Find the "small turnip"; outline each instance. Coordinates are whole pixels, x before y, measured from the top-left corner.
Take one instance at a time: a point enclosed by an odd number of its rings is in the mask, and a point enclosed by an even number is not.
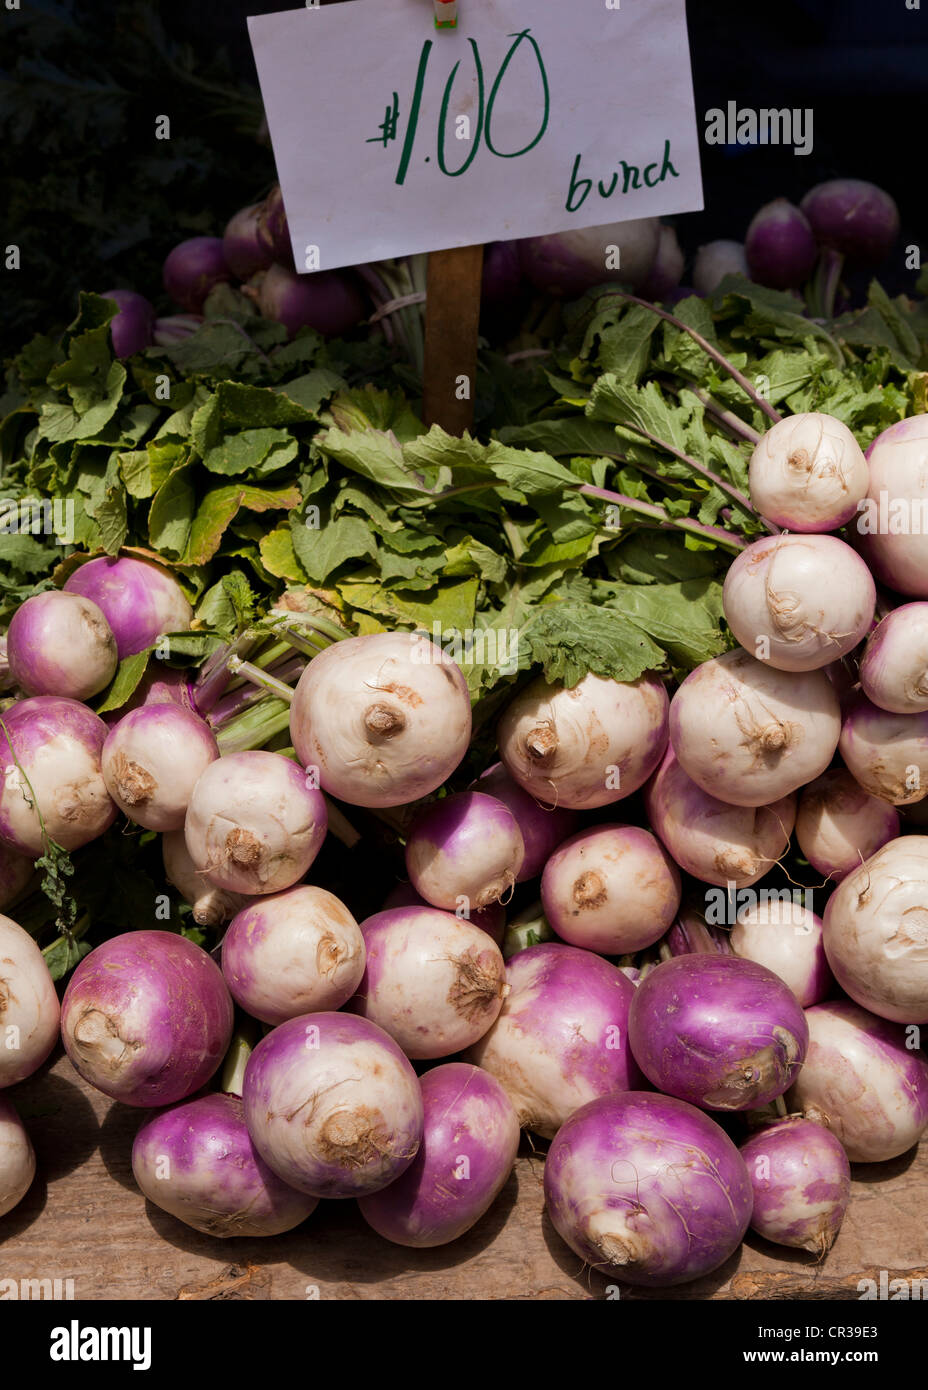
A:
[[[228,892],[212,884],[206,876],[197,869],[187,849],[184,830],[166,832],[162,837],[162,854],[166,877],[177,888],[185,902],[191,904],[194,921],[201,926],[214,927],[233,918],[251,899],[246,895]]]
[[[796,836],[802,853],[816,871],[837,883],[885,844],[899,835],[900,815],[893,806],[864,790],[849,772],[841,766],[827,771],[804,788],[800,796],[796,824]]]
[[[27,1193],[34,1179],[36,1168],[35,1153],[27,1132],[11,1102],[0,1092],[0,1218],[13,1209]]]
[[[116,641],[103,613],[96,603],[77,594],[50,590],[27,599],[13,615],[7,635],[7,657],[13,678],[23,691],[32,696],[52,695],[85,701],[102,690],[112,679],[118,664]]]
[[[928,415],[921,413],[897,422],[878,435],[866,452],[869,471],[868,495],[861,501],[855,525],[862,554],[878,582],[899,593],[917,598],[928,598]]]
[[[805,412],[787,416],[767,429],[752,453],[749,471],[751,501],[761,515],[777,525],[799,533],[833,532],[853,518],[869,487],[869,470],[863,453],[849,428],[833,416],[818,412]]]
[[[693,269],[693,286],[698,295],[706,297],[712,295],[727,275],[740,275],[748,279],[748,267],[743,243],[733,240],[719,239],[700,246],[697,251]]]
[[[209,726],[195,714],[170,702],[142,706],[126,714],[111,730],[103,747],[101,765],[107,789],[118,806],[133,822],[148,829],[165,832],[182,828],[191,795],[200,776],[219,755],[219,748]]]
[[[163,634],[188,630],[192,619],[192,609],[175,579],[158,564],[132,556],[122,556],[117,558],[103,557],[84,563],[70,575],[63,588],[66,592],[80,594],[98,605],[115,636],[119,660],[154,645]]]
[[[902,605],[888,613],[868,637],[860,663],[859,670],[861,688],[869,700],[880,708],[897,714],[913,714],[928,711],[928,602],[917,602]]]
[[[753,1211],[750,1226],[768,1241],[807,1251],[822,1259],[834,1243],[850,1201],[850,1168],[846,1154],[836,1137],[822,1126],[799,1117],[787,1117],[764,1127],[743,1144],[740,1150],[753,1188]]]
[[[43,955],[31,936],[9,917],[0,915],[0,1090],[31,1076],[47,1059],[58,1040],[60,1011],[57,994]]]
[[[869,794],[897,806],[906,806],[922,800],[928,793],[928,711],[915,714],[894,714],[878,708],[862,695],[858,695],[846,708],[839,743],[841,757],[857,783]]]
[[[579,817],[576,813],[563,808],[543,805],[519,785],[500,762],[493,765],[482,774],[472,789],[488,794],[503,802],[513,814],[523,838],[524,856],[521,869],[516,875],[516,882],[527,881],[540,875],[551,853],[577,829]]]
[[[514,815],[503,802],[481,792],[462,792],[442,799],[423,808],[415,820],[407,838],[405,853],[406,868],[415,890],[433,906],[453,910],[462,906],[479,910],[511,894],[524,857],[524,842]]]
[[[824,951],[822,921],[812,910],[793,900],[767,897],[739,911],[730,936],[731,945],[738,956],[756,962],[776,974],[791,990],[804,1009],[828,997],[834,984]]]
[[[801,210],[784,198],[778,198],[760,208],[749,225],[745,237],[745,254],[752,279],[765,286],[782,290],[800,287],[811,274],[816,261],[817,247],[809,222]]]

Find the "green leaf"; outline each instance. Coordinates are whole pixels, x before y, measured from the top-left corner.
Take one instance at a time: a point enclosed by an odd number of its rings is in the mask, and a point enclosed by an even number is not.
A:
[[[281,525],[262,537],[259,543],[259,550],[262,562],[269,573],[278,578],[296,583],[307,583],[307,575],[296,556],[290,525]],[[290,524],[299,525],[294,517]]]
[[[338,592],[349,606],[389,619],[389,625],[413,626],[431,633],[436,622],[441,630],[463,632],[473,627],[478,584],[476,579],[469,579],[439,584],[425,600],[408,599],[398,590],[385,590],[377,581],[345,582],[338,586]]]
[[[538,449],[552,456],[597,455],[622,452],[613,424],[580,415],[548,420],[538,420],[525,425],[501,428],[497,433],[501,443],[529,449]]]
[[[217,488],[207,493],[200,503],[189,529],[186,546],[182,561],[186,565],[203,565],[208,563],[216,553],[226,530],[241,508],[260,513],[271,510],[289,510],[299,505],[301,497],[297,488],[265,489],[243,485]]]
[[[120,662],[113,680],[103,693],[101,703],[96,706],[96,713],[101,714],[122,708],[132,696],[146,673],[153,648],[149,648],[141,652],[126,657]]]
[[[377,545],[368,522],[355,514],[345,514],[332,520],[325,521],[317,528],[309,528],[296,516],[291,517],[291,536],[295,555],[310,581],[320,585],[348,559],[363,557],[377,559]]]
[[[647,671],[658,669],[664,664],[664,653],[641,628],[612,609],[585,602],[565,601],[542,606],[523,630],[522,637],[527,644],[532,663],[541,663],[547,682],[561,682],[570,689],[588,673],[625,682],[636,680]]]
[[[719,626],[722,618],[722,585],[715,578],[701,578],[678,583],[643,585],[618,584],[609,586],[612,594],[610,606],[645,632],[669,654],[675,666],[690,669],[724,652],[731,644]]]
[[[293,461],[297,456],[299,445],[284,429],[245,429],[238,433],[225,435],[215,446],[207,449],[202,455],[203,465],[212,472],[232,476],[247,474],[254,479],[277,471]]]
[[[574,474],[546,453],[515,449],[495,441],[490,444],[487,454],[487,462],[494,475],[516,491],[530,499],[564,491],[565,487],[576,488],[580,482]]]
[[[77,940],[72,937],[59,936],[55,941],[43,949],[42,953],[51,976],[52,981],[56,982],[62,979],[93,949],[92,944],[84,940]]]
[[[187,546],[194,520],[195,508],[195,495],[190,475],[192,471],[189,467],[182,466],[173,471],[155,494],[149,513],[148,529],[151,546],[156,550],[176,559],[183,555]]]

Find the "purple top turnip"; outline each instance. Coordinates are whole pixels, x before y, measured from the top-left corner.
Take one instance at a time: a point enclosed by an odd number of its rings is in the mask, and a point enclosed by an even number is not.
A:
[[[204,321],[203,316],[195,314],[178,314],[155,319],[153,330],[153,342],[158,347],[170,347],[180,342],[185,341],[196,333]]]
[[[539,803],[531,793],[523,789],[506,770],[502,763],[498,761],[485,771],[472,788],[496,798],[508,807],[515,819],[523,838],[524,854],[521,868],[516,875],[516,882],[522,882],[535,878],[541,873],[551,853],[577,829],[579,818],[577,814],[564,808],[547,806]]]
[[[407,838],[405,853],[406,868],[414,888],[432,905],[449,910],[479,910],[511,894],[524,857],[524,842],[514,815],[504,803],[485,793],[472,791],[454,794],[424,807],[415,820]]]
[[[832,992],[834,982],[824,951],[822,921],[813,911],[788,897],[784,900],[775,896],[761,899],[755,904],[741,909],[731,930],[730,941],[735,953],[742,958],[754,961],[772,971],[789,987],[803,1008],[818,1003]]]
[[[302,884],[253,902],[236,914],[222,941],[222,970],[233,999],[250,1015],[274,1026],[305,1013],[338,1009],[354,995],[364,974],[365,948],[361,929],[344,904],[334,895],[321,887]]]
[[[796,822],[796,836],[802,853],[816,871],[836,883],[900,833],[900,817],[898,811],[885,801],[865,791],[844,767],[836,767],[825,772],[801,791]]]
[[[787,416],[767,429],[753,451],[749,468],[750,498],[758,512],[776,525],[798,533],[818,533],[836,530],[854,517],[861,501],[868,493],[869,475],[866,459],[849,427],[834,417],[818,411]]]
[[[654,1287],[674,1286],[709,1273],[734,1253],[746,1231],[752,1211],[752,1188],[744,1162],[728,1136],[713,1120],[690,1105],[666,1096],[634,1092],[600,1097],[576,1111],[558,1132],[544,1162],[545,1207],[559,1235],[582,1260],[601,1272],[630,1284]]]
[[[641,293],[644,297],[657,301],[666,300],[679,285],[683,275],[685,259],[674,228],[668,225],[661,225],[659,231],[659,239],[656,253],[646,277],[641,285]]]
[[[142,706],[124,715],[108,734],[102,753],[102,772],[110,795],[123,812],[135,823],[149,829],[163,832],[182,828],[190,798],[200,775],[219,755],[219,748],[209,726],[195,714],[170,702]]]
[[[28,1134],[10,1100],[0,1093],[0,1218],[13,1209],[27,1193],[35,1176],[36,1166],[35,1154]]]
[[[112,680],[118,664],[116,639],[102,611],[95,602],[76,593],[51,590],[28,598],[13,615],[7,635],[7,657],[14,680],[29,696],[52,695],[84,701],[103,690]]]
[[[928,795],[928,711],[911,714],[895,714],[878,708],[859,693],[847,706],[841,730],[839,747],[842,759],[854,778],[866,792],[896,806],[906,806],[920,801]]]
[[[850,1165],[841,1144],[826,1128],[799,1117],[788,1117],[766,1126],[742,1145],[740,1151],[751,1180],[753,1195],[752,1228],[766,1239],[790,1247],[803,1249],[822,1259],[835,1241],[850,1199]]]
[[[850,264],[858,266],[876,266],[887,257],[899,232],[899,214],[895,201],[879,187],[865,181],[853,179],[837,179],[820,184],[809,191],[802,200],[801,207],[819,243],[845,256]]]
[[[292,246],[288,222],[280,186],[276,183],[260,206],[259,217],[259,235],[262,242],[272,254],[274,260],[291,269],[293,265]]]
[[[153,340],[154,310],[150,302],[143,296],[133,291],[117,289],[105,291],[102,297],[114,301],[117,305],[118,311],[110,323],[110,331],[115,355],[119,358],[128,358],[150,346]]]
[[[481,289],[481,303],[483,307],[493,309],[509,307],[517,302],[523,288],[522,266],[517,241],[495,241],[487,244],[484,249]]]
[[[869,636],[859,666],[860,683],[864,693],[872,703],[885,710],[900,714],[916,714],[928,710],[928,602],[916,602],[902,605],[888,613]]]
[[[859,505],[859,515],[855,523],[862,554],[879,582],[899,593],[917,598],[928,598],[928,414],[917,414],[891,425],[876,438],[866,452],[869,469],[869,486],[867,496]]]
[[[807,280],[814,267],[817,254],[816,242],[807,218],[800,209],[784,198],[778,198],[762,207],[750,222],[745,238],[745,255],[752,279],[763,285],[782,290],[799,287]]]
[[[115,637],[120,660],[153,645],[162,634],[189,630],[193,612],[175,579],[158,564],[131,556],[122,556],[118,558],[102,557],[83,564],[69,576],[64,586],[65,591],[80,594],[96,603],[103,613]]]
[[[202,1233],[220,1238],[270,1236],[291,1230],[308,1217],[317,1205],[317,1200],[288,1186],[270,1169],[257,1152],[246,1128],[243,1101],[235,1095],[211,1094],[185,1101],[146,1119],[137,1134],[132,1149],[132,1172],[143,1194],[158,1207]]]
[[[461,1063],[450,1063],[430,1069],[420,1080],[425,1117],[422,1144],[411,1166],[390,1186],[359,1201],[360,1212],[377,1233],[397,1244],[417,1248],[429,1248],[450,1243],[472,1227],[489,1208],[509,1178],[516,1156],[520,1133],[515,1113],[500,1083],[479,1068]]]
[[[360,1197],[390,1185],[412,1164],[421,1143],[423,1128],[423,1103],[418,1078],[400,1048],[383,1030],[364,1018],[336,1011],[302,1015],[273,1030],[257,1045],[246,1066],[243,1094],[247,1127],[259,1154],[288,1184],[315,1197]]]
[[[713,294],[727,275],[741,275],[748,279],[748,267],[743,242],[721,239],[700,246],[697,251],[693,268],[693,286],[698,295],[706,297]]]
[[[508,963],[506,977],[510,990],[496,1023],[469,1051],[467,1058],[494,1075],[506,1090],[522,1126],[550,1139],[573,1111],[595,1097],[611,1091],[631,1089],[641,1084],[641,1076],[628,1045],[628,1012],[636,987],[617,968],[593,953],[558,943],[533,946],[514,955]]]
[[[500,950],[482,929],[462,918],[434,908],[413,906],[382,911],[361,922],[367,965],[349,1008],[382,1027],[411,1058],[437,1058],[451,1055],[476,1042],[496,1020],[508,990],[505,967]]]
[[[551,294],[575,297],[596,285],[613,280],[636,287],[644,282],[657,254],[660,235],[660,224],[656,218],[643,218],[612,224],[528,238],[518,244],[523,271],[535,287]],[[618,247],[618,256],[608,251],[610,247]]]
[[[232,281],[233,274],[225,258],[222,238],[200,236],[185,240],[174,247],[165,260],[162,273],[164,288],[172,300],[185,310],[192,313],[200,313],[210,292],[216,285]]]
[[[767,967],[733,956],[692,954],[675,957],[658,965],[640,981],[631,1004],[629,1020],[630,1043],[636,1061],[651,1083],[666,1093],[708,1110],[739,1111],[762,1106],[782,1094],[794,1080],[807,1050],[808,1029],[802,1009],[787,985]]]
[[[299,274],[276,264],[255,276],[248,287],[249,293],[253,293],[262,316],[283,325],[292,338],[300,328],[309,327],[326,336],[341,336],[362,321],[365,314],[364,300],[355,284],[346,275],[333,271],[319,271],[307,274]]]
[[[58,1040],[60,1011],[57,994],[44,958],[32,937],[10,918],[0,914],[0,1090],[18,1083],[31,1075],[45,1062]]]
[[[42,815],[47,836],[70,852],[100,836],[114,821],[118,810],[107,792],[101,769],[101,753],[108,730],[105,722],[79,701],[43,695],[20,701],[2,714],[5,731],[0,728],[0,836],[21,853],[35,859],[44,853],[46,847],[38,810]]]
[[[225,262],[239,280],[246,281],[258,271],[268,268],[274,261],[273,251],[262,234],[261,223],[262,205],[254,204],[243,208],[232,217],[226,227],[222,240]]]

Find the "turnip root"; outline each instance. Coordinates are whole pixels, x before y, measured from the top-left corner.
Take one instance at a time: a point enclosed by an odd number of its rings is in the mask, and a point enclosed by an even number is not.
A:
[[[866,453],[869,469],[869,486],[866,498],[861,501],[856,526],[860,536],[861,553],[878,581],[896,592],[918,598],[928,598],[928,526],[925,521],[928,501],[928,415],[921,413],[904,419],[888,427],[873,441]]]
[[[501,902],[495,902],[482,909],[467,909],[466,904],[461,904],[455,915],[465,918],[485,932],[501,947],[506,931],[506,912]],[[410,883],[398,883],[387,895],[382,904],[381,911],[410,906],[429,907],[433,905],[420,895]]]
[[[32,696],[60,696],[84,701],[100,692],[112,679],[118,664],[116,641],[103,613],[96,603],[78,594],[52,590],[28,598],[13,615],[7,635],[7,657],[13,678],[23,691]]]
[[[522,788],[507,771],[502,763],[496,763],[483,773],[472,789],[492,796],[503,802],[513,814],[523,838],[525,852],[521,868],[516,875],[516,882],[522,882],[537,877],[542,871],[551,853],[577,829],[578,815],[565,808],[545,806],[539,803],[532,794]]]
[[[885,710],[899,714],[913,714],[928,711],[928,602],[903,604],[886,615],[868,638],[859,667],[860,682],[863,692],[872,703]]]
[[[36,1166],[35,1154],[29,1137],[11,1102],[0,1093],[0,1218],[13,1209],[27,1193],[35,1176]]]
[[[479,910],[511,894],[524,857],[524,842],[514,815],[503,802],[481,792],[462,792],[440,800],[422,809],[408,834],[405,853],[406,868],[414,888],[432,905],[450,910],[461,907]]]
[[[806,1250],[822,1259],[834,1243],[850,1200],[850,1165],[841,1144],[825,1127],[799,1117],[789,1117],[765,1126],[742,1145],[740,1151],[754,1188],[751,1227],[766,1239],[785,1246]]]
[[[115,637],[119,659],[137,653],[154,644],[163,634],[188,630],[192,619],[192,609],[176,580],[158,564],[131,556],[122,556],[117,558],[103,557],[83,564],[69,576],[64,586],[66,592],[82,595],[96,603],[104,615]]]
[[[866,792],[896,806],[906,806],[922,800],[928,793],[928,712],[908,715],[895,714],[880,709],[859,694],[846,709],[840,737],[840,753],[852,776]]]
[[[688,776],[708,794],[732,805],[765,807],[817,777],[831,762],[842,730],[838,698],[824,671],[782,672],[738,649],[703,663],[688,675],[674,695],[670,710],[670,740],[675,754]]]
[[[833,416],[816,412],[787,415],[763,434],[752,455],[749,472],[751,501],[761,515],[777,525],[798,533],[818,533],[836,530],[853,518],[868,490],[869,472],[864,455],[849,428]]]
[[[764,966],[783,980],[804,1008],[820,1002],[832,991],[833,981],[824,950],[822,921],[812,910],[790,899],[785,900],[767,898],[739,911],[729,937],[736,955]]]
[[[110,730],[103,748],[101,763],[104,780],[111,797],[130,820],[148,829],[164,832],[182,829],[194,786],[205,768],[219,756],[219,748],[207,723],[192,712],[170,702],[142,706],[126,715]]]
[[[537,678],[509,704],[500,721],[497,734],[502,762],[516,782],[543,804],[577,810],[596,808],[616,801],[638,790],[657,765],[667,744],[668,698],[662,682],[655,676],[645,676],[634,682],[622,683],[589,674],[571,689]]]
[[[899,833],[900,816],[893,806],[864,790],[846,769],[837,767],[828,770],[802,790],[796,822],[796,836],[802,853],[816,871],[837,882]]]
[[[60,1011],[57,994],[44,958],[32,937],[9,917],[0,915],[0,1090],[28,1078],[44,1063],[58,1040]]]
[[[230,920],[252,900],[246,895],[228,892],[214,885],[197,869],[188,852],[183,829],[165,833],[162,837],[162,857],[167,878],[178,890],[185,901],[191,905],[194,922],[201,926],[214,927]]]

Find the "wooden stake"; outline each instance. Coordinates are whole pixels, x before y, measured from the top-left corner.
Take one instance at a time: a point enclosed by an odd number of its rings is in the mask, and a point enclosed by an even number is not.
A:
[[[483,249],[481,245],[430,252],[428,256],[423,407],[426,425],[437,424],[450,434],[460,435],[473,426]],[[462,378],[466,378],[466,396],[462,396]]]

